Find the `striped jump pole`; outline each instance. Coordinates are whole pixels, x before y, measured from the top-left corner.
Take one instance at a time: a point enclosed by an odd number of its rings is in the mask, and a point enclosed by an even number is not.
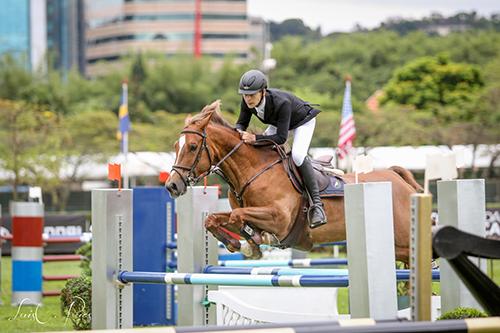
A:
[[[348,264],[348,259],[337,259],[303,259],[281,260],[236,260],[220,261],[219,264],[220,266],[231,267],[284,267],[303,268],[317,266],[339,266]]]
[[[133,272],[123,271],[118,274],[117,280],[125,284],[130,283],[153,284],[182,285],[204,285],[227,286],[288,287],[346,287],[350,284],[347,274],[329,275],[324,274],[316,275],[300,275],[294,274],[290,275],[284,274],[267,275],[259,274],[255,275],[245,274],[219,274],[213,273],[209,274],[199,273],[173,273],[151,272]],[[409,271],[405,271],[400,274],[402,278],[409,279]]]
[[[237,274],[208,274],[196,273],[192,274],[180,273],[135,272],[129,272],[123,271],[118,276],[118,280],[123,283],[145,283],[206,286],[206,285],[223,286],[246,286],[269,287],[345,287],[349,284],[346,276],[315,276],[311,275],[305,276],[298,275],[290,276],[268,275],[258,275],[254,276]],[[180,309],[178,314],[181,315]]]
[[[262,324],[252,327],[245,325],[226,327],[215,326],[205,327],[184,327],[170,328],[169,332],[174,333],[216,332],[247,333],[329,333],[333,332],[338,333],[353,333],[357,332],[370,333],[398,333],[402,332],[413,333],[426,333],[430,332],[453,333],[485,333],[498,332],[500,328],[500,317],[489,317],[487,318],[476,318],[453,320],[414,322],[395,320],[374,320],[370,318],[351,319],[314,322],[309,322],[290,324]]]
[[[47,255],[43,256],[43,262],[50,262],[69,261],[80,261],[86,258],[85,257],[85,256],[74,254],[63,254],[61,255]]]
[[[12,294],[11,301],[12,305],[26,304],[37,305],[42,303],[42,273],[43,241],[42,237],[44,220],[44,207],[43,203],[33,202],[10,202],[10,213],[12,220],[12,231],[13,235],[12,244]]]
[[[210,266],[206,266],[202,273],[211,274],[230,274],[253,275],[279,275],[283,276],[304,275],[327,276],[343,276],[347,277],[349,273],[347,269],[306,269],[284,268],[262,267],[255,268],[245,267],[232,267]],[[398,281],[403,280],[409,280],[410,274],[410,269],[398,269],[396,272],[396,278]],[[439,270],[432,270],[432,280],[440,280],[440,275]]]

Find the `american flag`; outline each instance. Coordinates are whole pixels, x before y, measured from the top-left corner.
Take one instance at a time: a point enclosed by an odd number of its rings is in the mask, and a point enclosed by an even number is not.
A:
[[[356,134],[355,123],[354,121],[350,95],[351,95],[351,82],[348,80],[346,80],[346,84],[343,103],[342,112],[342,118],[340,128],[338,144],[338,154],[340,159],[343,159],[348,153],[353,144]]]

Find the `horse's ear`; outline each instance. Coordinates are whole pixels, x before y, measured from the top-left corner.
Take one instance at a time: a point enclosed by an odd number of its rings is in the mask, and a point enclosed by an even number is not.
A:
[[[211,104],[204,107],[201,113],[204,116],[200,119],[199,124],[201,128],[205,128],[210,121],[213,115],[220,111],[220,100],[217,100],[212,103]]]
[[[189,114],[185,117],[184,124],[186,126],[188,126],[190,123],[192,119],[193,118],[191,114]]]

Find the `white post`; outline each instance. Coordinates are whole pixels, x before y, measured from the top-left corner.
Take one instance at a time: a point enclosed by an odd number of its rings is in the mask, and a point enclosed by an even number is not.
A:
[[[204,228],[204,221],[209,214],[217,211],[218,203],[218,187],[213,186],[207,187],[198,186],[188,188],[187,193],[176,200],[177,222],[178,237],[177,241],[178,247],[178,272],[185,272],[200,273],[206,265],[216,265],[218,254],[217,240]],[[207,299],[208,291],[215,288],[201,285],[178,285],[178,325],[185,326],[215,324],[215,307],[206,308],[201,302]]]
[[[451,225],[461,230],[481,237],[485,237],[485,220],[486,216],[485,199],[485,186],[484,179],[466,179],[461,180],[441,181],[437,182],[438,196],[438,225]],[[455,273],[449,264],[444,260],[440,260],[440,269],[442,304],[442,313],[448,312],[458,307],[469,307],[482,309],[468,290]],[[484,271],[486,270],[486,259],[469,258]]]
[[[128,189],[119,190],[115,189],[100,189],[92,191],[92,231],[93,235],[92,248],[92,329],[111,329],[132,328],[133,322],[133,286],[118,287],[116,281],[118,271],[133,271],[133,255],[132,190]]]
[[[349,275],[349,298],[351,318],[365,318],[369,317],[377,320],[397,318],[397,303],[394,237],[393,224],[392,184],[388,182],[350,184],[345,186],[345,211],[347,242],[347,251]]]

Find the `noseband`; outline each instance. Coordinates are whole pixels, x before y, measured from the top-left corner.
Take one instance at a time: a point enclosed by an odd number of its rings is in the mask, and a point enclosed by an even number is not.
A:
[[[218,170],[220,165],[229,157],[235,152],[237,151],[244,141],[241,141],[227,154],[215,165],[212,164],[212,159],[210,151],[207,145],[207,136],[205,128],[202,132],[198,131],[189,129],[184,129],[180,134],[195,134],[201,136],[202,140],[202,143],[196,155],[195,161],[193,162],[192,166],[188,167],[179,165],[172,166],[172,170],[176,172],[180,177],[186,186],[193,186],[203,178]],[[197,176],[195,174],[195,170],[201,158],[203,151],[206,151],[209,161],[210,167],[208,170]],[[178,170],[188,171],[186,177]]]

